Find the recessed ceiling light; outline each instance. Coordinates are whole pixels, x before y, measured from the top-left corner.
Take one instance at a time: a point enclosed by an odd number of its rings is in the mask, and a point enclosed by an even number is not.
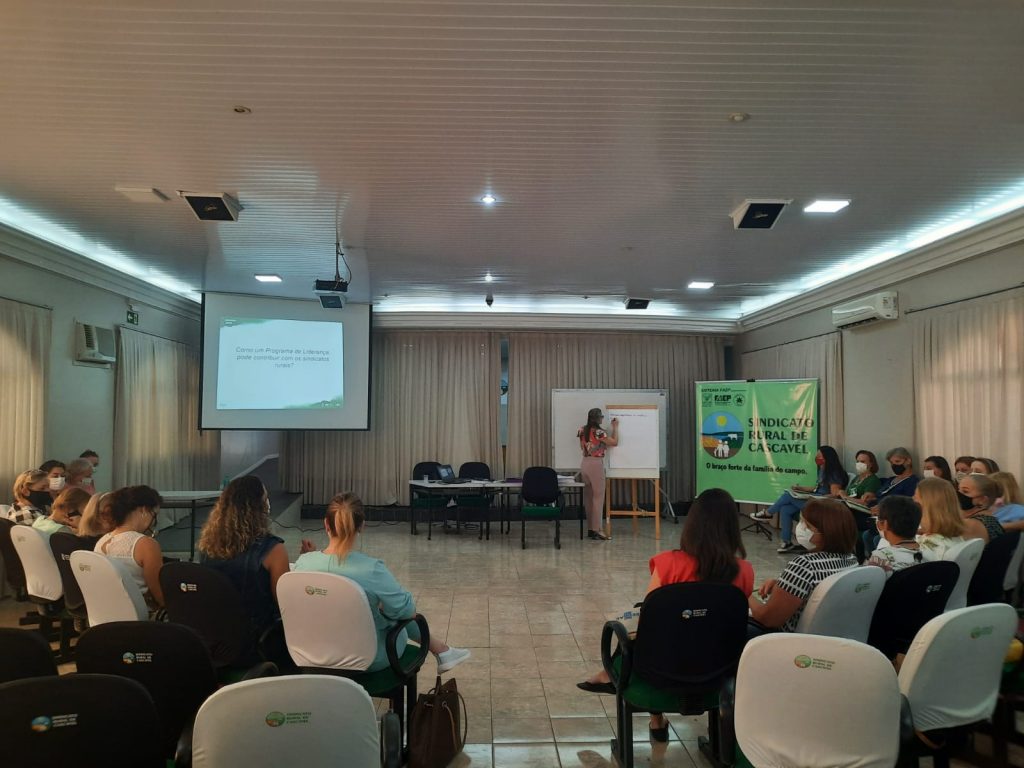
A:
[[[282,278],[275,274],[256,274],[255,277],[256,280],[262,283],[282,283]]]
[[[496,202],[496,198],[492,194],[488,193],[481,197],[480,202],[486,205],[492,205]]]
[[[695,290],[708,290],[712,288],[715,284],[714,282],[706,281],[699,281],[695,280],[690,282],[687,287],[688,289]]]
[[[238,114],[250,114],[252,111],[252,109],[246,106],[242,105],[237,105],[233,107],[233,111]]]
[[[750,119],[750,114],[743,112],[734,112],[727,115],[729,122],[739,123],[744,122]]]
[[[850,202],[849,200],[816,200],[804,208],[804,212],[811,213],[834,213],[848,206]]]
[[[484,278],[487,283],[493,282],[494,278],[493,275],[489,272],[487,272]]]

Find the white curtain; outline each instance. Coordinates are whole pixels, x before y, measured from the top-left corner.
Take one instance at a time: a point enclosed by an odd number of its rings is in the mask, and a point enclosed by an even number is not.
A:
[[[218,432],[198,430],[199,386],[199,353],[190,346],[122,328],[119,333],[116,380],[113,471],[114,487],[144,483],[159,490],[210,490],[218,487],[220,441]]]
[[[836,332],[817,337],[780,345],[745,353],[741,357],[741,370],[743,379],[776,379],[817,378],[819,382],[819,439],[822,444],[833,445],[842,455],[845,437],[844,420],[842,344],[840,332]]]
[[[974,300],[952,310],[948,307],[922,312],[914,318],[912,359],[915,400],[916,441],[922,455],[943,455],[951,462],[958,455],[977,455],[995,459],[1001,468],[1018,476],[1024,468],[1024,294],[1015,293]]]
[[[551,460],[551,390],[557,388],[627,388],[668,390],[669,411],[667,472],[664,481],[671,499],[691,498],[693,489],[695,424],[694,382],[702,380],[722,379],[723,373],[723,348],[721,339],[675,334],[616,333],[524,333],[509,333],[509,370],[507,472],[513,476],[534,465],[547,466]]]
[[[27,469],[38,467],[43,459],[44,424],[48,366],[51,335],[51,311],[7,299],[0,299],[0,423],[3,427],[0,439],[0,499],[9,504],[11,489],[16,476]]]
[[[496,476],[501,471],[498,420],[501,366],[500,336],[479,332],[403,331],[378,330],[373,333],[371,372],[371,429],[364,432],[293,431],[286,434],[283,450],[283,470],[286,487],[303,493],[306,503],[325,503],[337,492],[354,491],[368,504],[408,504],[411,470],[419,461],[437,461],[450,464],[456,469],[465,461],[485,461]]]

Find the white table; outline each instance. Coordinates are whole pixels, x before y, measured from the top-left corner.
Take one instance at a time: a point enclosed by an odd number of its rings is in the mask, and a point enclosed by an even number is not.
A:
[[[195,548],[195,519],[197,508],[212,507],[220,497],[222,491],[216,490],[214,491],[165,491],[159,492],[163,501],[160,508],[173,509],[184,509],[189,511],[190,523],[190,550],[189,561],[194,560]]]
[[[470,494],[476,495],[485,494],[500,495],[502,499],[499,522],[502,526],[502,533],[506,532],[504,528],[506,513],[509,508],[508,500],[511,495],[520,493],[522,486],[522,481],[499,480],[472,480],[462,483],[447,483],[417,479],[408,481],[411,488],[427,495],[446,497]],[[559,478],[559,488],[571,491],[579,496],[580,507],[582,510],[582,489],[584,485],[581,481]],[[415,508],[410,508],[411,535],[418,535]],[[489,516],[481,530],[481,538],[485,535],[489,541],[490,521]],[[428,541],[431,537],[433,527],[428,522]],[[427,519],[432,522],[432,518]]]

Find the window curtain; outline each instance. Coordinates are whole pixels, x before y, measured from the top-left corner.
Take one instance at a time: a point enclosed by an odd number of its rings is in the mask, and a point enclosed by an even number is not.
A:
[[[557,388],[606,388],[667,389],[669,406],[667,474],[662,478],[671,500],[691,497],[694,484],[695,409],[694,386],[695,381],[721,379],[723,375],[723,348],[721,339],[673,334],[615,333],[524,333],[509,333],[509,369],[507,473],[518,476],[528,466],[547,466],[551,460],[551,390]]]
[[[144,483],[159,490],[207,490],[219,487],[220,439],[218,432],[198,430],[199,396],[199,358],[197,350],[183,344],[122,328],[119,333],[116,379],[113,478],[115,487]]]
[[[817,378],[819,382],[819,440],[824,444],[833,445],[842,456],[845,437],[844,420],[842,348],[841,334],[837,332],[822,336],[745,353],[741,357],[742,376],[746,379],[776,379]]]
[[[977,455],[995,459],[1001,468],[1018,476],[1024,468],[1024,293],[974,300],[953,311],[948,307],[919,313],[913,320],[912,366],[915,396],[916,441],[922,455],[943,455],[951,462],[958,455]]]
[[[0,422],[3,426],[3,438],[0,442],[0,487],[4,503],[8,503],[14,480],[22,471],[39,466],[43,460],[44,420],[51,333],[51,311],[7,299],[0,299],[0,411]]]
[[[452,464],[455,470],[465,461],[485,461],[496,475],[501,472],[498,421],[501,369],[500,337],[496,334],[473,332],[403,331],[378,330],[373,333],[371,371],[371,430],[362,432],[293,431],[286,434],[283,449],[284,482],[290,490],[303,492],[306,503],[323,504],[338,492],[354,491],[369,505],[408,504],[412,468],[421,460]]]

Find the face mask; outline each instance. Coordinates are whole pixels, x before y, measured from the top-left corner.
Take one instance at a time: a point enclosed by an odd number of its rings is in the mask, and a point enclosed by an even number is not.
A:
[[[958,471],[955,473],[955,477],[957,481],[958,482],[968,475],[970,473],[963,471]]]
[[[816,457],[815,460],[816,465],[820,467],[824,466],[825,462],[824,458],[820,457]]]
[[[898,476],[902,474],[905,470],[905,465],[900,464],[896,464],[890,463],[890,467],[893,474]]]
[[[800,520],[795,530],[795,536],[798,543],[800,545],[809,551],[813,550],[816,548],[812,540],[814,533]]]
[[[83,485],[85,486],[92,485],[93,481],[93,477],[85,477],[80,481],[82,486]]]
[[[863,462],[855,462],[855,469],[858,474],[867,472],[868,468],[867,464]]]
[[[964,511],[968,511],[973,509],[973,500],[969,497],[963,494],[958,492],[958,498],[960,509]]]
[[[924,477],[929,478],[935,477],[935,471],[930,469],[925,469],[923,472]]]
[[[54,491],[58,491],[62,490],[65,486],[65,477],[59,476],[54,477],[50,477],[48,481],[50,490]]]
[[[42,510],[50,506],[53,500],[47,491],[30,491],[28,494],[28,501],[36,508]]]

